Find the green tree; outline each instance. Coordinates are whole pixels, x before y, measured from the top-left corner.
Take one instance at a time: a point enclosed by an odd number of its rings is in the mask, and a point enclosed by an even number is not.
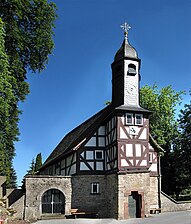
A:
[[[180,193],[186,190],[189,192],[190,200],[191,198],[191,153],[190,155],[191,149],[191,102],[190,100],[190,104],[185,104],[183,109],[180,112],[179,119],[179,123],[180,133],[177,139],[176,138],[176,143],[173,150],[174,162],[174,167],[175,173],[174,173],[176,180],[176,190],[175,188],[176,199],[179,199]]]
[[[27,175],[35,175],[35,162],[33,158],[29,169],[27,172]]]
[[[13,158],[15,154],[13,141],[17,141],[18,129],[17,125],[19,118],[18,120],[19,111],[17,105],[17,100],[14,91],[14,87],[17,85],[15,77],[12,76],[10,72],[10,68],[9,64],[8,57],[5,50],[5,40],[4,42],[5,35],[3,27],[3,23],[0,18],[0,175],[7,176],[7,187],[16,187],[16,181],[11,181],[11,177],[15,176],[15,172],[13,168]]]
[[[183,91],[177,92],[173,90],[171,86],[163,87],[160,91],[156,84],[155,83],[152,87],[147,85],[142,87],[140,90],[140,102],[141,106],[152,111],[153,112],[150,117],[150,131],[152,135],[160,146],[161,146],[165,149],[169,147],[172,143],[174,137],[177,133],[178,122],[177,121],[175,117],[176,113],[176,106],[181,103]]]
[[[18,105],[19,101],[24,101],[24,100],[29,92],[29,85],[26,80],[27,78],[27,71],[40,72],[45,68],[45,65],[48,61],[48,57],[52,52],[54,45],[53,38],[52,40],[54,24],[56,17],[56,8],[55,4],[46,0],[2,0],[0,3],[0,17],[4,23],[4,26],[1,21],[0,46],[0,76],[0,120],[0,155],[3,155],[0,159],[0,174],[4,175],[8,175],[7,180],[7,186],[12,187],[10,183],[13,182],[8,178],[15,175],[8,174],[12,166],[12,161],[15,155],[14,141],[17,141],[19,133],[18,124],[20,111],[18,109]],[[5,31],[3,34],[3,26]]]
[[[40,170],[39,169],[42,165],[42,156],[41,153],[37,154],[35,161],[33,158],[29,169],[27,172],[26,176],[29,175],[33,175],[38,174],[36,173]],[[23,191],[24,194],[25,192],[25,178],[23,178],[21,187]]]
[[[38,171],[39,169],[42,165],[42,156],[40,152],[38,155],[37,153],[36,159],[32,159],[32,160],[29,170],[27,171],[27,175],[35,175]]]
[[[184,105],[184,109],[183,109],[180,111],[179,122],[181,132],[181,136],[180,140],[181,144],[181,151],[184,156],[184,160],[183,160],[187,170],[191,177],[191,174],[191,138],[191,100],[190,103]],[[190,94],[191,96],[191,91]]]
[[[141,106],[152,111],[153,112],[150,118],[150,133],[161,147],[165,150],[165,154],[161,159],[162,185],[162,190],[166,193],[171,195],[175,192],[176,188],[175,184],[176,182],[174,173],[176,168],[174,159],[173,148],[176,144],[176,140],[179,136],[178,123],[175,117],[176,113],[176,107],[181,101],[181,97],[184,92],[183,91],[177,92],[173,90],[171,86],[164,87],[160,91],[156,84],[151,87],[147,85],[141,88],[140,93],[140,98]]]
[[[40,168],[42,165],[42,156],[40,152],[36,157],[35,164],[35,172],[38,172]]]

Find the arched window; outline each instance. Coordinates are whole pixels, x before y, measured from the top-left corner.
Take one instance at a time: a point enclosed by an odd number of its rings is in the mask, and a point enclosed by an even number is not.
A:
[[[136,66],[133,64],[129,64],[128,67],[128,75],[135,76],[136,74]]]
[[[64,194],[60,191],[56,189],[50,189],[43,194],[42,199],[42,213],[55,214],[64,214],[65,212],[65,198]]]

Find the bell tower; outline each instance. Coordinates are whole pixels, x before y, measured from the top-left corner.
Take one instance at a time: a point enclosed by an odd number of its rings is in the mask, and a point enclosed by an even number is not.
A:
[[[114,107],[120,106],[122,105],[130,107],[139,107],[139,92],[140,70],[140,65],[141,61],[138,57],[138,55],[135,49],[129,44],[128,37],[128,32],[131,27],[125,22],[121,27],[124,31],[124,39],[122,44],[120,48],[115,55],[114,60],[114,61],[111,66],[112,68],[112,103]]]

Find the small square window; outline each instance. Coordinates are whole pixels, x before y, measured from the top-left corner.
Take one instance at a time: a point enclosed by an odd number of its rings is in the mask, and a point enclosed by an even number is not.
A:
[[[103,151],[99,150],[100,151],[95,151],[95,159],[100,159],[98,160],[103,159]]]
[[[135,125],[143,125],[143,114],[135,114]]]
[[[126,116],[126,124],[131,125],[133,124],[133,114],[131,113],[127,113]]]
[[[91,194],[99,194],[100,192],[100,188],[99,183],[91,183]]]

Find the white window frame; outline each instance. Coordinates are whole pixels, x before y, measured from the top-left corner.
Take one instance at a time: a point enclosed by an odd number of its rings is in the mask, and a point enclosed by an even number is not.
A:
[[[143,124],[143,114],[135,114],[135,125],[142,126]],[[140,124],[136,121],[138,120],[137,117],[138,116],[142,117],[141,118],[141,123]]]
[[[126,125],[133,125],[134,124],[134,120],[133,113],[126,113],[126,117],[125,118],[126,120],[125,121]],[[132,123],[128,122],[128,120],[127,116],[130,115],[131,117],[132,122],[130,122]]]
[[[100,184],[98,182],[95,182],[91,183],[91,194],[100,194]],[[96,186],[96,191],[94,191],[94,186]]]

